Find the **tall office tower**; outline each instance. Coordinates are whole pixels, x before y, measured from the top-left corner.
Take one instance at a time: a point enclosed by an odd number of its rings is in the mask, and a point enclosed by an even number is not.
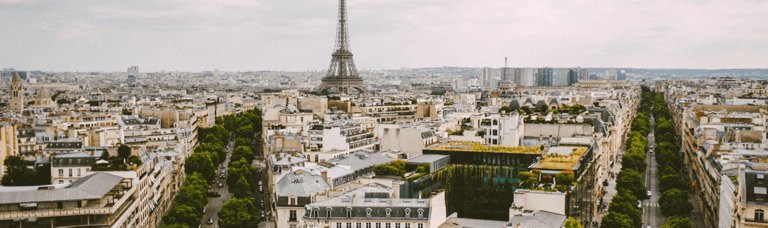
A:
[[[359,76],[355,66],[349,42],[348,29],[346,18],[346,9],[345,0],[340,0],[339,5],[338,20],[336,39],[335,51],[332,55],[332,59],[328,70],[321,82],[321,84],[317,90],[321,92],[330,93],[360,93],[365,92],[365,86],[361,77]]]
[[[552,86],[553,84],[553,80],[554,72],[553,68],[546,67],[544,68],[539,68],[538,70],[537,77],[537,81],[536,85],[539,86]]]
[[[501,79],[502,83],[514,83],[518,84],[519,82],[514,80],[514,74],[513,69],[508,67],[508,64],[507,59],[505,56],[505,61],[504,68],[501,69],[501,75],[502,73]]]
[[[24,94],[22,80],[18,73],[15,73],[12,79],[10,91],[11,91],[10,107],[14,112],[18,112],[19,113],[23,110],[24,106]]]
[[[567,86],[569,81],[568,79],[570,74],[570,69],[566,68],[553,68],[552,73],[551,86]]]
[[[536,80],[537,70],[534,68],[515,68],[511,71],[513,71],[513,79],[515,83],[519,86],[523,86],[528,87],[537,85],[536,84]]]
[[[127,69],[128,76],[129,75],[133,75],[138,77],[139,75],[139,67],[137,66],[132,66]]]
[[[623,70],[618,71],[616,80],[626,80],[626,70],[621,69]]]
[[[491,86],[491,72],[490,68],[486,67],[484,67],[482,68],[481,77],[481,87],[486,88],[490,88]]]

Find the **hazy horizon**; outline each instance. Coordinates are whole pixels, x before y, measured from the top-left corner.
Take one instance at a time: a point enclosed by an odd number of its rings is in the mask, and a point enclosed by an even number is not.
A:
[[[507,1],[431,0],[417,1],[395,0],[348,0],[351,47],[358,69],[383,69],[449,67],[502,67],[506,56],[511,67],[556,67],[674,69],[768,69],[768,27],[763,24],[768,18],[768,1],[742,0],[723,2],[706,0],[601,2],[596,1],[576,2],[561,0],[527,2]],[[116,72],[137,64],[142,71],[176,70],[192,72],[219,69],[225,71],[321,71],[328,67],[333,46],[338,1],[248,1],[244,0],[208,1],[173,1],[151,2],[0,0],[0,53],[0,68],[12,67],[27,70],[87,72],[97,71]]]

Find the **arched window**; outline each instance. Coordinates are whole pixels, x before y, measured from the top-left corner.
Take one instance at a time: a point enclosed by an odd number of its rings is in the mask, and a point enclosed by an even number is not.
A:
[[[422,218],[423,217],[424,209],[421,208],[417,210],[418,216],[420,218]]]
[[[406,218],[410,218],[411,210],[410,208],[406,208],[404,211],[405,215]]]
[[[332,217],[333,208],[329,207],[327,207],[326,210],[326,217],[330,218],[331,217]]]
[[[370,208],[366,208],[366,217],[370,218],[372,213],[372,209]]]
[[[760,222],[764,221],[764,210],[760,209],[756,209],[758,210],[755,210],[754,218],[756,221],[760,221]]]
[[[352,209],[351,207],[347,207],[346,210],[346,214],[347,218],[351,218],[352,216]]]
[[[386,208],[385,211],[386,217],[390,217],[392,209],[388,208]]]

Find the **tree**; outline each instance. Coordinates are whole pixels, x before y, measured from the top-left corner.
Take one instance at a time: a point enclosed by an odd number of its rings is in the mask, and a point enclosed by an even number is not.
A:
[[[572,217],[570,217],[566,219],[565,224],[565,228],[583,228],[583,225],[577,220]]]
[[[232,198],[224,203],[221,210],[218,214],[219,220],[219,226],[223,228],[231,228],[254,227],[258,227],[258,218],[256,215],[256,211],[251,198]]]
[[[693,225],[689,218],[680,216],[673,216],[669,218],[668,217],[667,223],[666,223],[660,227],[664,228],[693,228]]]
[[[637,171],[629,169],[623,169],[619,174],[616,181],[617,185],[617,190],[620,191],[626,190],[632,192],[635,196],[635,197],[639,199],[643,199],[647,198],[646,191],[643,181],[643,176]]]
[[[252,197],[253,195],[253,190],[252,185],[245,176],[240,176],[239,178],[233,187],[233,191],[232,192],[234,196],[234,197],[241,198]]]
[[[671,189],[663,192],[659,200],[659,205],[661,209],[662,214],[666,217],[675,216],[686,216],[690,215],[692,209],[692,205],[690,204],[688,194],[680,189]]]
[[[636,205],[637,202],[632,202],[622,201],[620,202],[612,202],[609,209],[613,213],[617,213],[625,215],[629,217],[632,221],[633,227],[637,227],[642,225],[642,212]]]
[[[38,176],[36,170],[29,168],[30,162],[24,160],[18,156],[10,156],[5,159],[4,164],[7,170],[5,174],[2,178],[2,185],[7,186],[22,186],[37,185],[34,177]]]
[[[685,189],[689,186],[679,174],[674,173],[672,174],[662,175],[661,179],[660,180],[660,186],[662,191],[666,191],[667,190],[676,188],[677,189]]]
[[[123,144],[119,146],[117,150],[118,152],[118,157],[119,157],[126,160],[131,156],[131,148]]]
[[[169,211],[163,218],[167,224],[171,224],[178,223],[185,224],[191,227],[195,227],[200,224],[200,218],[202,215],[202,211],[199,211],[192,207],[188,205],[180,205],[169,208]]]
[[[190,228],[190,226],[186,224],[182,223],[172,223],[174,224],[169,224],[161,226],[163,228]]]
[[[240,158],[244,158],[249,164],[252,163],[255,157],[250,147],[246,146],[238,146],[233,150],[232,159],[236,160],[240,160]]]
[[[560,173],[555,176],[556,182],[559,185],[570,186],[571,184],[574,180],[574,174],[571,172],[564,172]]]
[[[215,178],[215,166],[211,158],[209,153],[205,152],[195,152],[188,158],[184,166],[186,174],[190,174],[196,172],[200,173],[206,180],[211,181]]]
[[[632,221],[628,216],[623,214],[611,212],[610,212],[604,217],[603,218],[601,223],[601,227],[618,228],[633,228]]]

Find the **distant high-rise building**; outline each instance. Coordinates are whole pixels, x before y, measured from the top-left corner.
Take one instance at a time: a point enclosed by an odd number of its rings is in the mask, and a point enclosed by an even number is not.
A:
[[[136,85],[136,76],[132,75],[128,75],[127,79],[127,83],[129,87],[135,87]]]
[[[127,69],[128,76],[129,75],[139,76],[139,67],[137,66],[132,66]]]
[[[11,91],[10,107],[12,111],[20,113],[23,109],[24,107],[24,95],[22,79],[18,73],[15,73],[12,79],[10,91]]]
[[[617,71],[615,69],[611,68],[611,69],[606,70],[604,78],[607,80],[616,80],[617,78]]]
[[[529,87],[531,86],[535,86],[536,84],[537,69],[533,68],[513,68],[512,71],[513,77],[513,81],[516,85],[521,86]]]
[[[346,14],[346,9],[345,0],[339,0],[338,22],[335,51],[332,55],[332,59],[329,68],[318,89],[319,91],[329,93],[340,93],[365,92],[365,86],[361,77],[359,76],[355,66],[349,42]]]
[[[621,69],[623,70],[618,71],[616,79],[619,80],[626,80],[626,70]]]
[[[552,71],[552,77],[551,86],[568,86],[570,81],[569,78],[571,75],[571,69],[565,68],[554,68]]]
[[[490,68],[486,67],[483,67],[482,70],[481,75],[481,84],[483,88],[490,88],[492,79],[491,78],[491,72]]]
[[[554,73],[552,68],[546,67],[544,68],[539,68],[538,70],[536,84],[538,86],[552,86],[553,76]]]

